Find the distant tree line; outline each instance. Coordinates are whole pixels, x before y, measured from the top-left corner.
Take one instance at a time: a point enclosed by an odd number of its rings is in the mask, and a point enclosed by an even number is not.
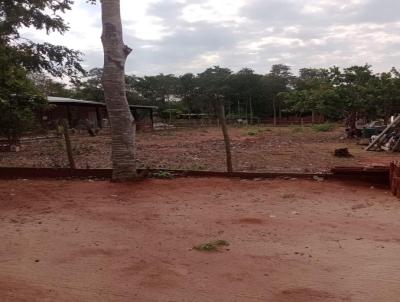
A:
[[[128,100],[131,104],[154,105],[160,106],[160,113],[201,113],[214,114],[216,96],[224,102],[227,117],[257,121],[259,119],[285,116],[289,115],[306,116],[320,114],[331,120],[351,120],[357,116],[369,119],[386,118],[393,114],[400,112],[400,72],[394,68],[388,72],[378,73],[373,72],[370,65],[357,66],[341,69],[337,67],[325,68],[301,68],[297,76],[293,74],[289,66],[281,64],[272,65],[271,71],[264,75],[258,74],[249,68],[245,68],[235,73],[229,69],[215,66],[197,74],[188,73],[180,76],[159,74],[154,76],[144,76],[126,75],[127,94]],[[37,82],[48,95],[54,95],[92,100],[103,101],[103,92],[101,82],[102,70],[97,68],[89,71],[86,76],[69,88],[64,84],[42,79]]]

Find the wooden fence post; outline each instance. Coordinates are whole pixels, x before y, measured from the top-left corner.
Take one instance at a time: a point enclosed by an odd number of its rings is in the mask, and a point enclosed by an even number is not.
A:
[[[71,142],[69,134],[68,125],[67,121],[62,119],[61,124],[63,131],[66,147],[67,154],[70,168],[72,169],[76,169],[75,161],[74,160],[73,155]]]

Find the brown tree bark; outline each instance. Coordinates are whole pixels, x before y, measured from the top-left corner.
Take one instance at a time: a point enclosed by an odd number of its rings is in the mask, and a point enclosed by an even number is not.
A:
[[[312,125],[316,124],[315,123],[315,112],[316,111],[312,110]]]
[[[221,100],[220,101],[217,97],[216,104],[216,109],[219,123],[221,127],[223,134],[225,146],[226,154],[226,158],[227,172],[233,172],[231,149],[230,139],[228,130],[225,115],[225,110],[224,105]]]
[[[73,155],[72,146],[69,134],[69,129],[68,124],[66,120],[62,120],[61,123],[61,125],[63,132],[66,145],[66,150],[70,168],[71,169],[73,170],[77,168],[76,167]]]
[[[122,26],[119,0],[101,0],[102,12],[102,25],[103,27],[102,40],[104,52],[104,66],[102,82],[107,109],[112,131],[112,154],[113,180],[120,181],[133,179],[137,178],[135,152],[135,124],[126,98],[125,75],[125,62],[132,49],[124,44],[123,39]]]
[[[252,101],[252,97],[251,95],[249,99],[250,113],[250,123],[252,126],[253,122],[253,106]]]

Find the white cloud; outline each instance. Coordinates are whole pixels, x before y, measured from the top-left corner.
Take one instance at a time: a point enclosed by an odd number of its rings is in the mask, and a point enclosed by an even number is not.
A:
[[[193,22],[205,21],[208,22],[225,22],[229,21],[233,22],[240,23],[244,21],[240,14],[240,10],[245,4],[245,0],[238,0],[234,1],[230,0],[207,0],[200,3],[188,4],[182,11],[182,19],[190,23]]]
[[[121,0],[121,8],[123,21],[125,40],[134,50],[127,63],[127,71],[139,74],[199,72],[212,65],[218,64],[235,69],[247,66],[259,72],[266,72],[270,64],[277,63],[287,63],[296,68],[313,66],[324,67],[335,65],[344,66],[369,62],[379,71],[387,70],[400,61],[400,19],[397,15],[400,4],[399,0],[204,0]],[[48,36],[43,33],[31,30],[24,30],[24,36],[34,39],[60,44],[83,51],[86,55],[86,63],[88,67],[102,66],[100,7],[87,4],[85,0],[76,0],[73,10],[67,13],[64,17],[70,25],[70,31],[63,36],[56,34]]]

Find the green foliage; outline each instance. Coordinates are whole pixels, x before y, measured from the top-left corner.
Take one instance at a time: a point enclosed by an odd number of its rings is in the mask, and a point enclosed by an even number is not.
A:
[[[25,97],[16,96],[5,99],[0,98],[0,136],[7,138],[9,144],[17,144],[22,135],[39,127],[36,120],[35,113],[37,111],[44,108],[46,103],[42,98],[36,97]]]
[[[333,67],[328,69],[301,69],[299,77],[295,80],[293,89],[287,92],[279,94],[279,96],[292,112],[308,113],[312,112],[321,114],[332,120],[344,119],[348,119],[353,116],[363,116],[373,120],[379,117],[387,117],[396,113],[397,107],[400,102],[400,85],[399,74],[396,69],[392,69],[389,73],[373,74],[370,64],[362,66],[352,66],[342,70],[337,67]]]
[[[0,15],[1,19],[0,30],[0,61],[3,68],[0,72],[8,73],[12,72],[13,68],[22,68],[28,72],[46,72],[56,77],[60,77],[66,75],[75,80],[81,71],[83,72],[81,65],[80,53],[67,48],[63,46],[54,45],[47,43],[37,43],[25,38],[21,38],[19,31],[20,27],[33,27],[38,30],[45,30],[47,33],[54,32],[64,33],[68,28],[58,13],[62,13],[71,8],[72,0],[21,0],[17,1],[9,0],[0,0]]]
[[[255,136],[265,131],[271,131],[270,129],[266,128],[251,128],[247,130],[246,135],[251,136]]]
[[[102,80],[103,68],[94,68],[85,73],[85,77],[76,82],[75,81],[75,85],[72,97],[79,99],[97,101],[104,102],[104,96],[102,84]]]
[[[45,107],[44,87],[36,84],[41,82],[35,80],[33,74],[40,73],[45,73],[55,77],[67,76],[74,81],[83,70],[80,64],[80,53],[62,46],[52,45],[48,43],[36,43],[20,36],[19,30],[23,27],[32,27],[38,30],[43,30],[48,33],[55,32],[64,33],[68,28],[58,13],[62,13],[71,8],[72,0],[0,0],[0,124],[0,135],[7,137],[10,142],[16,143],[22,134],[35,128],[35,113]]]
[[[167,171],[156,171],[158,172],[153,172],[152,175],[153,178],[164,179],[172,179],[176,176],[174,174]]]
[[[213,241],[194,246],[193,249],[200,251],[204,251],[209,252],[214,251],[218,251],[220,247],[225,246],[229,246],[229,242],[228,242],[224,240],[215,240],[217,241]]]
[[[181,113],[203,113],[211,116],[215,115],[215,102],[222,102],[225,106],[226,115],[232,121],[239,119],[250,121],[252,116],[254,122],[258,116],[262,119],[276,115],[295,115],[299,116],[322,115],[332,121],[347,119],[356,114],[370,119],[383,118],[397,113],[397,109],[400,103],[400,73],[395,69],[385,73],[375,74],[371,71],[371,66],[353,66],[343,69],[335,67],[327,68],[304,68],[299,70],[299,76],[294,76],[289,66],[277,64],[265,75],[257,74],[251,69],[245,68],[235,73],[228,69],[217,66],[212,67],[197,75],[189,73],[178,77],[171,74],[139,77],[134,75],[126,75],[126,81],[128,101],[132,104],[155,105],[159,106],[160,116],[166,120],[177,117]],[[92,69],[75,87],[69,96],[83,99],[104,101],[101,82],[102,69]],[[50,85],[49,91],[56,91],[63,96],[69,93],[61,87]]]
[[[245,68],[235,73],[228,69],[217,66],[212,67],[197,75],[188,73],[178,77],[171,74],[139,77],[134,75],[126,75],[127,98],[130,103],[159,106],[162,118],[169,120],[170,115],[168,110],[172,109],[177,110],[181,113],[202,113],[214,115],[216,102],[224,102],[226,114],[237,119],[253,119],[257,116],[272,116],[273,100],[279,92],[287,91],[290,84],[294,81],[289,67],[285,65],[274,65],[269,74],[264,76],[256,73],[252,69]],[[103,101],[101,81],[102,69],[95,69],[88,72],[87,76],[76,85],[73,92],[76,98]],[[277,107],[283,109],[285,103],[280,103]]]
[[[295,126],[297,127],[293,127],[292,130],[293,133],[302,133],[304,132],[304,128],[302,127]]]
[[[33,82],[38,91],[43,94],[47,96],[69,97],[74,97],[74,94],[72,90],[67,87],[67,84],[55,81],[47,75],[42,73],[36,73],[29,75],[29,77]]]
[[[325,124],[320,124],[314,125],[311,127],[314,131],[319,132],[328,132],[333,130],[334,128],[334,126],[332,124],[328,123],[323,123]]]

